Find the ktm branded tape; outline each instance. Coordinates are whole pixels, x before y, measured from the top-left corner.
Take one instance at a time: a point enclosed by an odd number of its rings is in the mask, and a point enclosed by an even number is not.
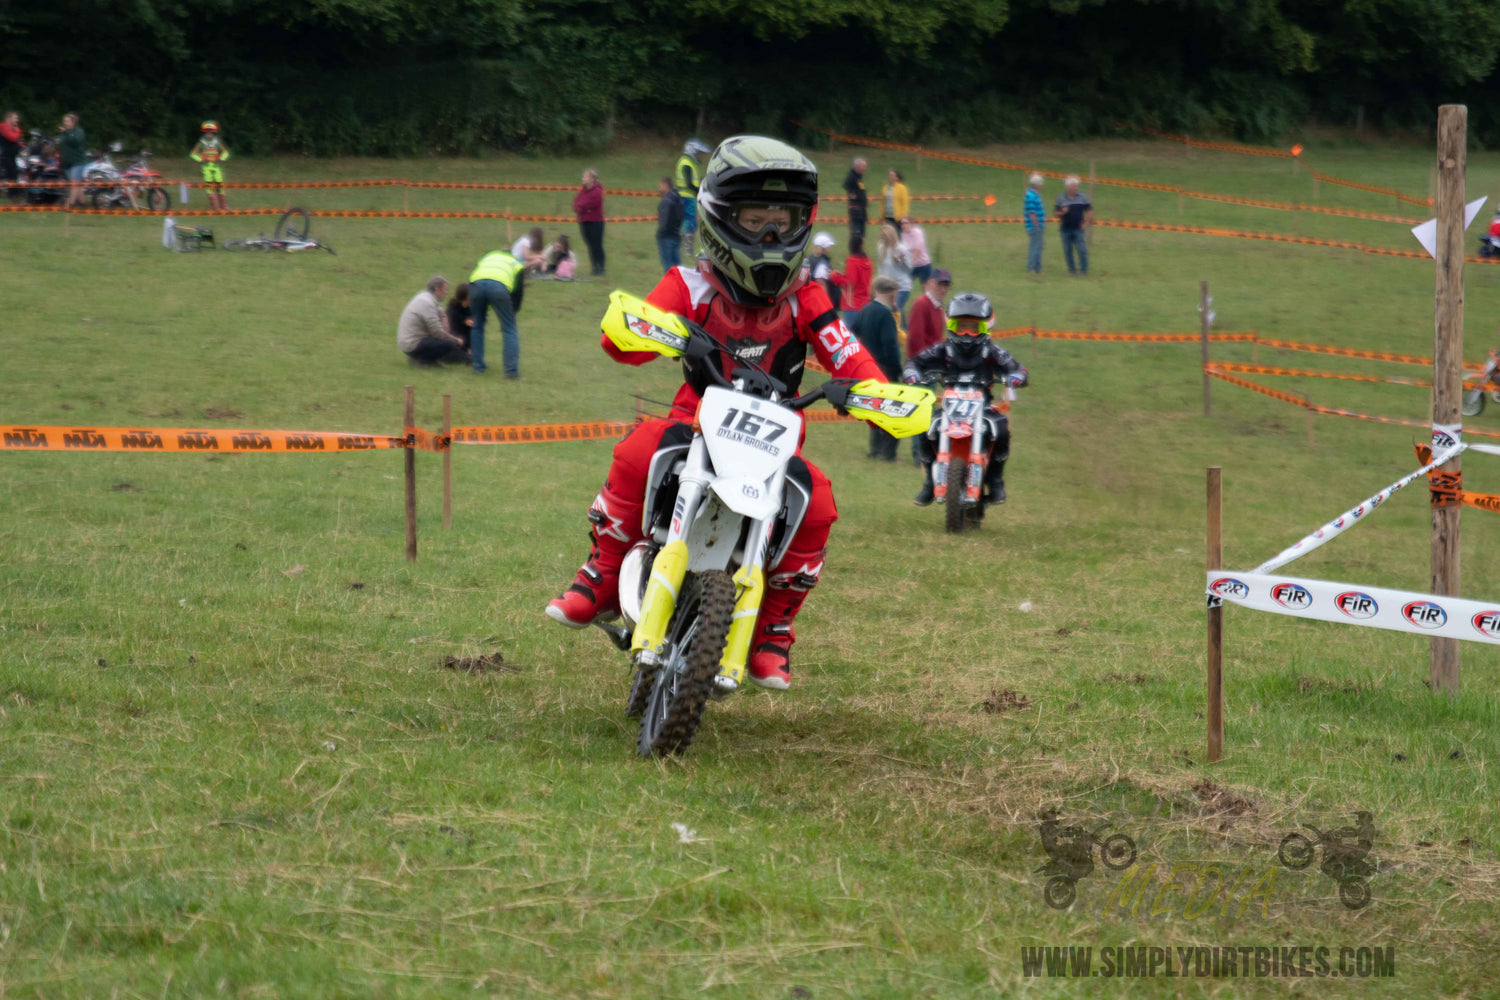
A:
[[[620,421],[523,425],[475,426],[453,427],[450,432],[451,444],[500,444],[600,440],[622,437],[630,431],[635,423]]]
[[[336,453],[385,449],[402,449],[408,446],[405,437],[309,431],[42,426],[0,425],[0,450],[35,451],[285,453]]]
[[[1208,595],[1248,608],[1298,618],[1378,628],[1408,633],[1500,644],[1500,602],[1485,602],[1360,585],[1268,574],[1241,573],[1222,570],[1208,570],[1206,579]]]

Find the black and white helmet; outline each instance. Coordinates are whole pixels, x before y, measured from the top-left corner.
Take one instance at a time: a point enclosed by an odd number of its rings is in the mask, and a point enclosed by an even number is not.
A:
[[[990,300],[981,294],[967,292],[956,295],[950,302],[947,313],[948,344],[950,353],[959,364],[976,364],[983,356],[989,341],[990,325],[994,312]]]

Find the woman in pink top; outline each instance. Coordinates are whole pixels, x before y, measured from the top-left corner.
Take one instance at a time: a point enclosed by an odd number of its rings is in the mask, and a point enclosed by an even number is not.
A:
[[[901,242],[907,249],[912,269],[913,288],[922,288],[932,272],[932,262],[926,244],[925,231],[907,215],[901,219]]]
[[[581,234],[587,246],[593,275],[602,276],[605,272],[605,254],[603,246],[604,217],[603,206],[603,190],[596,170],[588,169],[582,174],[582,186],[573,201],[573,207],[578,220]]]

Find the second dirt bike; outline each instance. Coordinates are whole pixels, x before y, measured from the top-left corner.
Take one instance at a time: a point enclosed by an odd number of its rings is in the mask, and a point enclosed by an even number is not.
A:
[[[872,381],[831,380],[805,395],[786,399],[787,386],[748,360],[725,379],[717,358],[730,350],[701,328],[617,290],[601,326],[619,349],[687,359],[710,378],[693,422],[691,441],[661,447],[650,464],[643,522],[645,538],[628,553],[620,570],[619,593],[624,625],[597,623],[631,658],[635,673],[626,712],[642,719],[636,749],[643,756],[684,752],[693,740],[709,697],[731,694],[744,679],[750,643],[766,587],[766,573],[785,554],[807,510],[812,493],[811,477],[793,467],[804,425],[800,412],[821,399],[900,438],[920,433],[930,425],[932,394],[923,388]]]
[[[1476,416],[1482,413],[1485,407],[1486,397],[1495,402],[1500,403],[1500,376],[1497,376],[1497,369],[1500,369],[1500,351],[1491,351],[1485,366],[1475,381],[1479,384],[1472,388],[1466,386],[1461,401],[1461,412],[1463,416]]]
[[[997,420],[989,413],[986,380],[977,372],[962,372],[944,376],[941,406],[928,437],[937,454],[932,471],[935,498],[945,505],[945,521],[948,532],[960,533],[968,526],[977,527],[982,521],[985,509],[991,501],[985,483],[997,431]]]

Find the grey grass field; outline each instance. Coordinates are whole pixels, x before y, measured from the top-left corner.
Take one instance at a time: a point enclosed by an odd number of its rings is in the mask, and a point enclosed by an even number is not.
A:
[[[840,510],[823,579],[798,621],[791,692],[746,692],[711,708],[690,754],[662,761],[635,758],[624,658],[598,633],[565,632],[540,613],[587,553],[585,512],[609,464],[610,441],[455,448],[453,529],[441,528],[438,457],[418,455],[420,559],[404,562],[401,457],[395,452],[319,456],[0,454],[0,997],[602,997],[1495,996],[1500,928],[1496,734],[1500,649],[1464,644],[1462,694],[1433,696],[1421,637],[1227,610],[1226,759],[1204,762],[1204,467],[1224,467],[1227,566],[1247,569],[1413,467],[1418,428],[1316,417],[1233,386],[1213,385],[1213,417],[1203,418],[1197,344],[1006,342],[1033,375],[1014,408],[1010,498],[972,535],[945,536],[940,508],[913,508],[918,470],[866,461],[863,426],[811,424],[805,453],[832,477]],[[415,385],[420,426],[437,429],[446,393],[457,425],[630,419],[637,396],[663,401],[680,381],[674,365],[618,366],[598,349],[598,321],[611,288],[645,293],[660,275],[649,224],[608,226],[609,280],[531,285],[521,312],[521,380],[479,375],[462,368],[411,370],[393,345],[397,312],[432,272],[464,279],[479,256],[520,234],[499,221],[318,218],[318,210],[396,208],[567,213],[566,193],[345,189],[231,192],[231,206],[305,204],[338,256],[164,252],[156,218],[0,214],[5,389],[0,424],[400,432],[402,385]],[[997,325],[1079,330],[1196,331],[1198,281],[1209,280],[1219,330],[1422,355],[1432,348],[1432,264],[1309,246],[1112,229],[1095,232],[1090,276],[1069,278],[1052,238],[1039,279],[1026,277],[1020,226],[948,224],[927,231],[937,263],[997,304]],[[978,155],[1250,197],[1314,203],[1311,177],[1289,164],[1144,141],[993,148]],[[672,151],[644,143],[599,160],[234,160],[230,180],[395,178],[565,184],[595,164],[608,190],[653,188]],[[1428,581],[1428,500],[1420,485],[1399,494],[1368,523],[1294,565],[1301,575],[1418,590]],[[1405,225],[1274,211],[1098,186],[1100,217],[1294,233],[1413,248]],[[1129,872],[1095,866],[1064,910],[1047,905],[1038,819],[1048,807],[1088,829],[1127,833],[1139,852]],[[1370,905],[1347,910],[1331,878],[1277,862],[1286,833],[1348,825],[1357,809],[1375,816]],[[1142,948],[1240,948],[1276,950],[1276,975],[1103,975],[1105,948]],[[871,150],[871,178],[898,165],[916,193],[996,194],[995,215],[1019,213],[1020,175]],[[1426,195],[1430,149],[1310,141],[1316,169]],[[1424,388],[1264,378],[1331,406],[1424,419]],[[1500,341],[1500,268],[1467,268],[1467,360]],[[1500,598],[1491,514],[1463,514],[1463,595]],[[1383,971],[1351,956],[1341,975],[1285,976],[1282,950],[1308,947],[1394,955]],[[1418,376],[1414,370],[1226,344],[1216,358]],[[1391,198],[1322,184],[1315,203],[1420,217]],[[1090,948],[1091,966],[1031,975],[1026,948]],[[1500,193],[1500,155],[1471,154],[1469,194]],[[1500,493],[1500,464],[1472,455],[1465,487]],[[269,231],[275,217],[207,219],[221,238]],[[918,202],[916,216],[979,215],[983,203]],[[831,194],[853,152],[815,152]],[[649,214],[652,201],[607,195],[608,214]],[[445,660],[481,657],[487,669],[453,669]],[[1470,423],[1500,430],[1500,407]]]

